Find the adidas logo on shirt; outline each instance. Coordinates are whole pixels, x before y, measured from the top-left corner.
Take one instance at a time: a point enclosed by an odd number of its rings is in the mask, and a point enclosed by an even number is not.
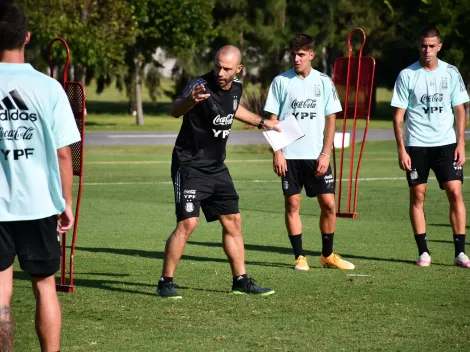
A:
[[[38,118],[37,113],[30,113],[28,108],[21,96],[17,90],[13,90],[9,92],[10,93],[0,101],[0,121],[28,121],[35,122]]]

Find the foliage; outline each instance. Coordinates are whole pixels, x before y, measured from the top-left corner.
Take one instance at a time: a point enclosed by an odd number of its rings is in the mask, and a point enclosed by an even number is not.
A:
[[[252,112],[260,116],[265,116],[264,107],[268,93],[269,89],[253,89],[250,91],[244,92],[241,104],[243,106]],[[247,127],[257,127],[251,125],[247,124]]]
[[[133,7],[128,4],[126,0],[53,0],[19,0],[15,3],[23,9],[28,21],[29,28],[32,33],[32,43],[28,45],[29,53],[37,62],[39,58],[45,60],[46,48],[50,40],[58,36],[63,37],[68,43],[71,50],[72,62],[80,79],[86,72],[89,77],[103,77],[112,76],[123,71],[125,63],[123,54],[128,46],[134,43],[137,22],[133,16]],[[64,62],[64,50],[63,48],[54,50],[53,62]],[[42,55],[38,58],[37,52]]]
[[[146,81],[152,91],[156,91],[158,84],[158,63],[153,57],[157,48],[159,47],[174,55],[180,55],[194,49],[205,45],[210,40],[214,33],[212,27],[213,20],[211,15],[211,11],[214,5],[214,0],[185,0],[177,1],[155,0],[127,0],[136,9],[134,15],[138,24],[134,45],[127,47],[126,60],[128,70],[124,79],[130,101],[131,111],[137,111],[137,124],[144,124],[140,93],[142,81]],[[149,70],[145,70],[146,66],[150,66]]]
[[[181,89],[189,78],[202,74],[211,67],[214,54],[224,44],[234,44],[242,50],[244,67],[239,79],[259,84],[264,90],[275,76],[290,67],[287,54],[289,38],[300,32],[311,34],[316,40],[314,67],[331,75],[336,57],[347,55],[347,36],[350,31],[359,26],[365,30],[367,39],[363,54],[375,56],[376,62],[376,86],[392,87],[399,72],[419,58],[416,48],[417,34],[422,28],[435,23],[444,35],[444,45],[440,57],[458,67],[466,82],[470,82],[470,61],[465,59],[470,55],[468,18],[470,14],[470,0],[423,0],[419,1],[399,0],[337,0],[319,0],[312,2],[301,0],[261,0],[254,2],[247,0],[48,0],[15,0],[25,10],[33,36],[27,55],[38,67],[44,67],[45,49],[50,39],[59,35],[67,39],[71,47],[73,64],[77,75],[91,79],[96,78],[99,91],[109,86],[113,81],[126,90],[130,99],[130,111],[137,111],[136,99],[142,86],[146,84],[156,98],[160,84],[160,65],[154,56],[157,47],[163,49],[169,57],[176,59],[173,75],[177,90]],[[353,38],[353,53],[357,53],[361,38],[357,34]],[[63,62],[63,51],[56,49],[54,53],[54,62]]]

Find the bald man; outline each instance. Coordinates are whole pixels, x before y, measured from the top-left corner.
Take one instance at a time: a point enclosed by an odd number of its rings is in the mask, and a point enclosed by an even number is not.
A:
[[[172,104],[171,115],[177,118],[183,115],[183,122],[173,150],[171,173],[174,186],[177,224],[175,229],[167,240],[166,244],[162,275],[158,283],[157,294],[162,297],[177,299],[183,298],[176,290],[173,280],[174,272],[178,262],[182,256],[187,241],[198,224],[201,207],[208,223],[217,220],[221,223],[223,247],[230,263],[233,277],[232,294],[245,294],[270,295],[275,292],[271,289],[260,287],[246,274],[244,252],[244,246],[241,229],[241,219],[238,203],[239,198],[225,162],[226,146],[234,118],[262,129],[278,129],[276,121],[267,121],[239,105],[243,90],[241,82],[235,78],[242,69],[240,50],[233,46],[224,46],[216,53],[213,70],[189,82],[181,94]]]

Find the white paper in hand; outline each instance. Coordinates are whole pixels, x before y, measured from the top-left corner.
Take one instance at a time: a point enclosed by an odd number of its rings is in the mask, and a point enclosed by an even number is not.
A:
[[[278,125],[282,131],[280,132],[274,130],[270,130],[263,132],[264,136],[270,144],[274,151],[276,151],[287,146],[297,140],[305,136],[304,132],[303,132],[298,123],[296,118],[292,115],[281,121]]]

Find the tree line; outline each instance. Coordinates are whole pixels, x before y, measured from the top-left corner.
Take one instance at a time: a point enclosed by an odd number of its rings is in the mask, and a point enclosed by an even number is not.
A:
[[[374,56],[376,60],[376,85],[391,88],[400,70],[417,60],[417,37],[422,28],[433,24],[441,30],[444,45],[439,58],[458,67],[466,82],[470,85],[470,25],[470,0],[249,0],[10,0],[25,11],[33,37],[27,51],[27,59],[40,68],[45,66],[47,44],[57,35],[66,39],[73,52],[73,78],[87,83],[94,79],[100,92],[112,83],[126,91],[129,98],[129,111],[135,111],[137,124],[144,124],[141,93],[143,84],[148,87],[151,97],[155,99],[160,80],[159,69],[162,64],[154,55],[157,47],[163,49],[168,56],[177,59],[172,74],[179,90],[189,79],[210,69],[214,53],[221,45],[232,44],[241,48],[245,69],[241,78],[245,81],[259,83],[266,88],[277,74],[289,68],[287,52],[289,39],[297,33],[308,33],[316,39],[314,67],[331,75],[334,61],[337,57],[347,55],[347,34],[356,27],[362,27],[368,36],[363,54]],[[53,59],[56,63],[63,59],[64,52],[54,51]],[[357,50],[359,40],[353,44]]]

